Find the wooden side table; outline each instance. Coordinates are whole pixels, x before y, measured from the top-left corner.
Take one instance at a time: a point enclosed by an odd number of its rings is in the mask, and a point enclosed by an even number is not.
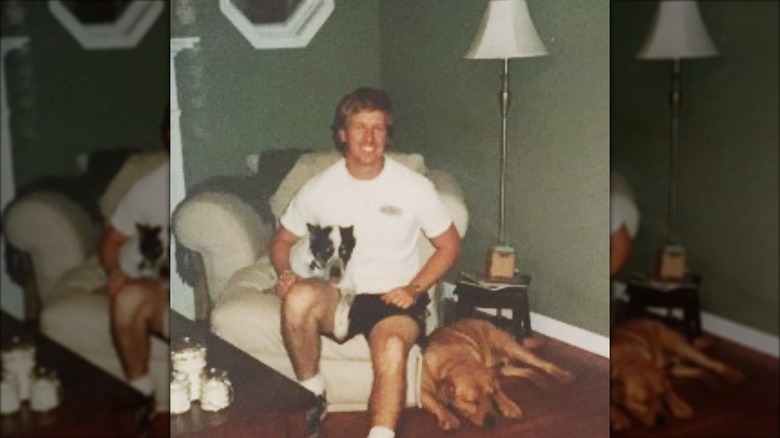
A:
[[[529,308],[528,290],[531,280],[531,275],[520,275],[513,282],[502,285],[500,289],[496,289],[490,285],[482,284],[468,280],[461,280],[457,282],[454,292],[457,297],[456,314],[457,319],[471,316],[477,308],[491,308],[497,310],[497,321],[500,326],[505,319],[501,314],[502,309],[508,309],[512,311],[512,317],[509,321],[510,330],[518,340],[531,336],[530,306]]]
[[[640,316],[646,314],[648,307],[661,307],[666,308],[665,320],[673,325],[682,323],[682,330],[690,341],[702,334],[699,295],[702,278],[698,275],[691,275],[680,281],[673,282],[644,278],[633,278],[628,281],[626,292],[629,298],[627,309],[629,316]],[[682,320],[673,317],[671,313],[673,309],[681,309],[683,313]]]

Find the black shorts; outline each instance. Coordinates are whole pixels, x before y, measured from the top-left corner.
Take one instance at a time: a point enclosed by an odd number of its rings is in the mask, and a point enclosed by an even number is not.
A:
[[[426,321],[428,314],[427,306],[430,302],[429,294],[425,293],[418,298],[415,304],[410,307],[405,309],[389,304],[384,303],[381,299],[382,294],[359,294],[355,296],[349,315],[350,319],[350,323],[347,335],[345,341],[359,334],[363,334],[367,338],[375,325],[380,321],[391,316],[400,315],[408,315],[418,324],[419,332],[417,342],[422,345],[422,341],[425,336]]]

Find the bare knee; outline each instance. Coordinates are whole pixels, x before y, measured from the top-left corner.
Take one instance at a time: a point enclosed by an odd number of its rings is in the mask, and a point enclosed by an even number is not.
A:
[[[394,332],[392,333],[380,333],[376,336],[372,336],[371,344],[372,354],[374,358],[373,362],[375,370],[377,374],[404,372],[409,352],[415,339],[408,333]]]
[[[121,329],[131,327],[137,324],[138,320],[151,310],[151,294],[142,284],[127,284],[116,293],[112,299],[112,307],[111,309],[115,327]]]
[[[296,283],[283,298],[282,310],[285,320],[292,322],[302,321],[308,319],[316,307],[321,296],[317,288],[310,284],[306,283]]]

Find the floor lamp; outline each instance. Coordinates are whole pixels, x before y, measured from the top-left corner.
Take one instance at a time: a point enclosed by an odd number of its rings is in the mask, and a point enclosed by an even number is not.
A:
[[[662,0],[659,4],[649,32],[642,47],[636,55],[639,60],[652,60],[671,61],[672,69],[670,99],[671,112],[667,218],[666,242],[661,250],[658,269],[658,276],[663,279],[673,279],[684,278],[686,269],[685,254],[677,228],[677,204],[679,137],[679,112],[681,101],[681,60],[715,56],[718,52],[709,35],[701,17],[697,2],[692,0]]]
[[[507,149],[507,117],[511,99],[509,87],[509,59],[542,56],[548,53],[538,35],[531,19],[525,0],[491,0],[488,5],[470,48],[465,56],[466,59],[493,59],[502,61],[501,88],[499,99],[501,118],[501,126],[498,233],[498,242],[487,251],[486,276],[494,280],[512,280],[515,272],[515,251],[507,242],[505,232],[505,204]]]

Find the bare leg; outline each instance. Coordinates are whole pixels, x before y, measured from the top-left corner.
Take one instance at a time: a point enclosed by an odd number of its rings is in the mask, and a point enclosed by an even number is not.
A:
[[[164,332],[162,325],[169,305],[169,297],[168,290],[160,287],[157,283],[148,281],[134,281],[127,284],[111,298],[111,324],[112,336],[120,358],[126,377],[131,380],[148,374],[148,365],[150,350],[150,334],[155,333],[160,334]]]
[[[370,333],[369,340],[374,374],[374,378],[369,403],[369,410],[372,426],[383,426],[395,431],[404,404],[406,389],[406,364],[409,351],[417,338],[419,330],[417,325],[412,318],[404,315],[397,315],[385,319],[376,324]]]
[[[282,335],[293,366],[294,371],[299,381],[303,381],[316,375],[319,371],[319,363],[321,344],[320,334],[333,332],[333,317],[339,297],[337,290],[326,283],[318,281],[303,280],[293,286],[284,298],[282,306]]]

